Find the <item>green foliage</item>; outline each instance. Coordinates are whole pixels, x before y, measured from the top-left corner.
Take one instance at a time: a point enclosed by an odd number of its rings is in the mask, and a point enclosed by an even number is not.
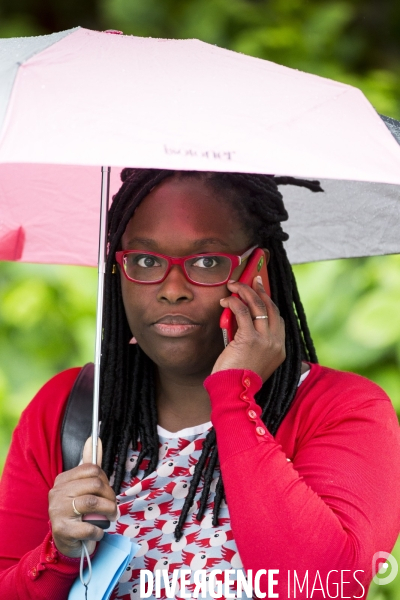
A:
[[[295,267],[302,299],[306,309],[320,361],[337,369],[354,371],[374,380],[385,389],[390,396],[396,408],[400,414],[400,321],[397,314],[400,301],[400,255],[393,256],[323,262],[317,264],[301,265]]]
[[[3,463],[10,440],[11,433],[23,408],[45,381],[61,370],[93,360],[94,350],[94,331],[97,275],[95,269],[6,263],[0,263],[0,467]]]

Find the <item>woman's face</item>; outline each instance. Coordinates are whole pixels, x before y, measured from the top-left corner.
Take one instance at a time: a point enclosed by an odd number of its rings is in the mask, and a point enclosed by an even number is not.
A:
[[[214,287],[198,286],[188,281],[179,265],[174,265],[163,283],[149,284],[139,284],[128,281],[121,271],[122,294],[127,317],[132,333],[143,350],[161,370],[183,375],[208,374],[223,349],[223,340],[219,322],[222,310],[219,300],[230,294],[225,284]],[[167,179],[152,190],[137,208],[122,237],[122,249],[149,251],[175,257],[208,252],[219,252],[241,255],[251,244],[251,238],[242,229],[238,215],[213,187],[197,177],[173,177]],[[240,266],[232,274],[232,279],[237,279],[244,267]]]

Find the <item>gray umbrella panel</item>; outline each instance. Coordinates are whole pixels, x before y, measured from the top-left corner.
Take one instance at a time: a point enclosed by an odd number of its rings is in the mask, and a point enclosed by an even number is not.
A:
[[[398,143],[400,144],[400,122],[390,117],[385,116],[383,115],[379,115],[382,119]]]
[[[281,224],[290,237],[285,244],[291,264],[338,258],[345,258],[398,253],[400,249],[400,186],[388,184],[335,180],[320,180],[325,193],[313,193],[307,189],[290,186],[280,186],[286,208],[289,214],[289,222]]]
[[[2,83],[0,90],[0,132],[2,129],[4,119],[18,69],[22,64],[36,54],[41,52],[62,39],[74,31],[79,28],[74,28],[69,30],[42,36],[27,37],[0,39],[0,75]]]
[[[328,259],[357,257],[398,253],[400,249],[399,243],[400,219],[400,189],[398,185],[340,180],[320,180],[325,193],[313,193],[306,189],[288,185],[280,188],[289,217],[287,224],[283,223],[283,229],[291,236],[285,245],[291,264],[296,264]],[[397,141],[400,145],[400,122],[392,118],[381,115],[380,116]]]

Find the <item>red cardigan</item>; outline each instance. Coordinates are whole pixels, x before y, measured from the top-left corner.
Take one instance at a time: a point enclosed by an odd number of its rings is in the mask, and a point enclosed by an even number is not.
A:
[[[234,537],[245,569],[279,569],[278,586],[274,587],[280,598],[288,598],[288,570],[292,586],[294,569],[301,584],[308,569],[309,593],[296,593],[297,598],[327,598],[327,574],[331,598],[336,594],[334,583],[343,580],[341,596],[364,598],[372,576],[371,561],[375,551],[391,551],[400,528],[400,435],[396,415],[387,396],[379,387],[359,376],[312,365],[311,372],[299,388],[296,397],[275,438],[268,433],[259,418],[260,410],[252,398],[261,385],[261,379],[252,371],[232,370],[219,372],[206,379],[205,386],[210,396],[224,483]],[[48,522],[48,493],[56,476],[62,469],[60,428],[66,401],[79,369],[71,369],[56,376],[44,386],[23,413],[14,434],[0,487],[0,596],[11,600],[67,598],[70,587],[79,572],[78,559],[69,559],[59,554],[51,544]],[[267,594],[267,577],[261,577],[261,586]]]

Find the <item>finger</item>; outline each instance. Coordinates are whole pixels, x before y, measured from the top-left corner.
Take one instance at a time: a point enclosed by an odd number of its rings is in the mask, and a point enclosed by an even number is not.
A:
[[[252,332],[254,335],[254,330],[253,323],[249,308],[244,303],[240,298],[234,296],[230,296],[220,300],[221,305],[225,308],[230,308],[234,315],[236,319],[238,327],[238,330],[251,334]]]
[[[232,292],[238,294],[241,299],[248,307],[252,318],[256,316],[268,316],[267,308],[265,303],[259,292],[260,288],[258,286],[257,290],[252,289],[251,287],[245,284],[238,282],[234,282],[236,283],[230,285],[229,288]],[[254,286],[254,280],[253,283]]]
[[[92,435],[86,441],[84,446],[82,459],[84,463],[92,463]],[[97,453],[97,463],[100,467],[102,463],[102,443],[100,438],[98,438]]]
[[[90,478],[82,480],[76,480],[69,483],[67,487],[63,489],[64,494],[66,490],[65,496],[70,499],[83,495],[91,495],[101,497],[115,502],[116,500],[115,492],[111,487],[108,482],[101,478]]]
[[[104,535],[104,531],[100,528],[90,523],[86,523],[80,520],[76,520],[73,524],[70,520],[63,520],[52,524],[52,533],[57,547],[64,555],[80,557],[81,541],[100,541]],[[78,553],[73,551],[74,547],[79,549]]]
[[[95,513],[103,515],[114,521],[117,519],[118,511],[116,500],[106,499],[106,498],[93,495],[82,495],[73,499],[75,504],[71,504],[70,517],[74,519],[79,519],[82,515]],[[73,505],[80,514],[78,516],[73,509]]]
[[[99,478],[108,484],[108,479],[106,475],[102,469],[98,465],[94,465],[91,463],[84,463],[70,470],[61,473],[57,476],[55,480],[54,487],[59,487],[66,484],[71,482],[88,478]]]
[[[260,333],[264,333],[269,330],[272,332],[276,332],[282,329],[283,320],[280,316],[279,309],[265,291],[264,287],[256,276],[253,280],[253,286],[252,288],[240,282],[228,282],[229,290],[239,295],[244,302],[249,306],[251,316],[253,320],[253,327]],[[264,316],[265,314],[269,319],[255,319],[256,316]]]
[[[274,322],[280,322],[280,312],[278,308],[271,298],[266,292],[263,285],[262,280],[258,275],[253,281],[253,288],[256,293],[259,294],[265,304],[268,316],[271,321],[270,325]]]

